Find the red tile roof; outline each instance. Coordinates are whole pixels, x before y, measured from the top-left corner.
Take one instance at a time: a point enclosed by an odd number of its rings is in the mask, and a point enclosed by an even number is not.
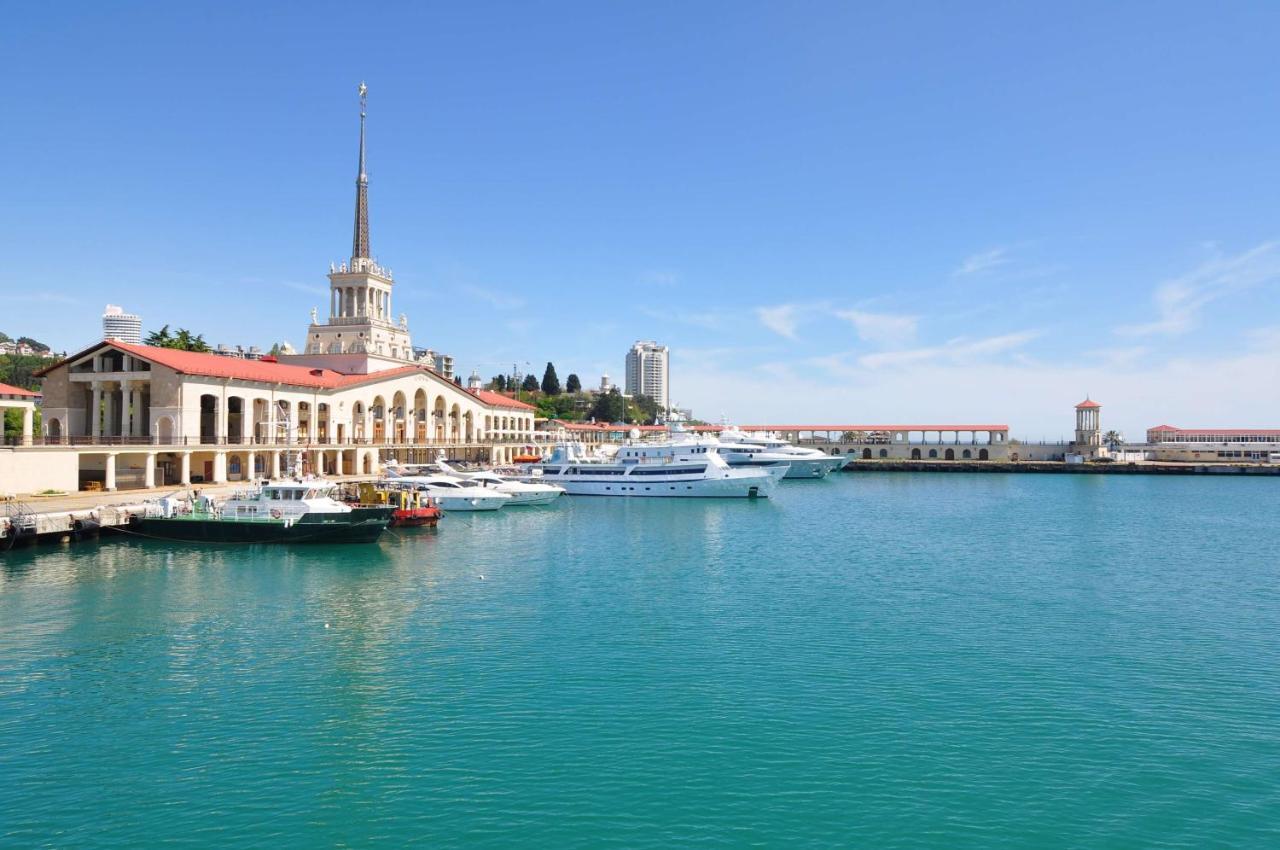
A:
[[[1148,429],[1149,432],[1171,432],[1178,435],[1211,436],[1219,435],[1224,436],[1273,436],[1280,437],[1280,429],[1251,428],[1203,428],[1187,429],[1170,426],[1159,426],[1155,428]]]
[[[665,432],[669,430],[668,426],[662,425],[633,425],[622,423],[585,422],[573,422],[556,419],[548,421],[553,425],[572,431],[620,432],[629,431],[633,429],[643,432]]]
[[[39,397],[39,393],[35,392],[11,385],[0,383],[0,395],[13,395],[27,397]]]
[[[486,390],[467,390],[485,404],[497,407],[505,407],[522,410],[536,410],[534,406],[523,402],[500,393]]]
[[[182,374],[287,385],[319,389],[337,389],[418,372],[435,374],[424,366],[410,364],[367,374],[349,374],[323,368],[261,360],[256,360],[127,343],[116,340],[106,340],[36,373],[40,377],[70,361],[103,347],[111,347],[174,370]],[[531,406],[495,393],[473,393],[483,403],[493,406],[514,407],[533,410]]]
[[[1100,404],[1090,399],[1086,398],[1086,400],[1076,405],[1076,409],[1086,409],[1101,408]]]
[[[783,432],[808,431],[825,432],[860,431],[866,432],[885,431],[1008,431],[1010,426],[1003,424],[809,424],[799,425],[746,425],[736,426],[714,425],[692,426],[687,430],[702,432],[718,432],[734,426],[745,432],[772,431]]]

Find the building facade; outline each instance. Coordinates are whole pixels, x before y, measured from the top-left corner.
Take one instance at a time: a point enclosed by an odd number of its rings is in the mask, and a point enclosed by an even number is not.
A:
[[[151,347],[111,337],[43,370],[42,435],[26,435],[6,462],[10,470],[0,488],[11,493],[96,486],[108,489],[228,482],[300,471],[321,474],[374,474],[385,459],[430,460],[442,450],[454,457],[505,463],[534,449],[534,407],[506,396],[452,383],[453,359],[430,351],[430,357],[415,357],[405,316],[392,320],[393,274],[373,260],[369,246],[367,182],[364,166],[365,87],[361,85],[361,138],[352,257],[330,273],[330,315],[324,324],[313,317],[304,354],[252,358]]]
[[[102,317],[102,339],[117,339],[127,343],[138,344],[142,343],[142,320],[138,315],[127,313],[119,306],[108,304]]]
[[[625,389],[626,395],[633,396],[643,394],[654,399],[661,410],[666,411],[670,404],[669,381],[669,349],[652,341],[637,341],[626,355]]]

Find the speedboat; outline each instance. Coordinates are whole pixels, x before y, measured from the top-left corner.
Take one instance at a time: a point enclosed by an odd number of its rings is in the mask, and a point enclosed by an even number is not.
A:
[[[507,494],[510,498],[509,506],[532,506],[549,504],[566,492],[564,488],[553,484],[530,482],[507,478],[492,472],[476,472],[468,475],[465,481],[496,492]]]
[[[786,479],[820,479],[841,468],[847,463],[847,458],[839,455],[828,455],[817,449],[799,446],[769,434],[747,434],[733,427],[720,432],[718,451],[731,466],[746,466],[764,462],[784,462],[790,465]]]
[[[510,502],[512,497],[508,494],[485,488],[451,476],[438,475],[400,475],[388,479],[388,483],[409,488],[424,493],[432,499],[439,508],[445,511],[484,511],[497,510]]]
[[[542,467],[542,481],[563,487],[568,494],[631,497],[767,497],[789,469],[784,463],[767,467],[731,468],[712,446],[669,441],[658,443],[632,443],[619,447],[609,455],[588,455],[578,443],[558,443],[551,457]]]
[[[138,532],[145,536],[174,540],[239,543],[328,543],[375,542],[391,521],[393,510],[390,506],[349,505],[334,498],[338,483],[315,479],[301,479],[293,481],[265,483],[255,488],[237,493],[220,502],[207,496],[190,499],[168,497],[151,506],[137,521]]]

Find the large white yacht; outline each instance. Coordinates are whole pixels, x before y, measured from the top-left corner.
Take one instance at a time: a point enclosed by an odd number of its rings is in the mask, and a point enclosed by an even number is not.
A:
[[[634,443],[619,447],[610,455],[588,456],[579,444],[558,443],[551,458],[541,466],[543,482],[563,487],[569,494],[632,497],[767,497],[788,469],[785,464],[766,467],[732,468],[716,451],[714,446],[684,442]]]
[[[733,467],[782,462],[790,465],[785,477],[789,479],[820,479],[841,468],[847,463],[847,458],[840,455],[829,455],[817,449],[793,445],[787,441],[769,434],[746,433],[734,428],[727,428],[719,435],[717,451]]]

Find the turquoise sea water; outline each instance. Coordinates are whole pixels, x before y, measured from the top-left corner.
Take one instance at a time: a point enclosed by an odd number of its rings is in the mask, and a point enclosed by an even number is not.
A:
[[[773,501],[562,500],[558,507],[445,518],[438,533],[409,532],[375,547],[205,549],[128,540],[10,553],[0,564],[0,847],[475,847],[1280,848],[1280,486],[1269,480],[1103,476],[860,474],[786,485]]]

